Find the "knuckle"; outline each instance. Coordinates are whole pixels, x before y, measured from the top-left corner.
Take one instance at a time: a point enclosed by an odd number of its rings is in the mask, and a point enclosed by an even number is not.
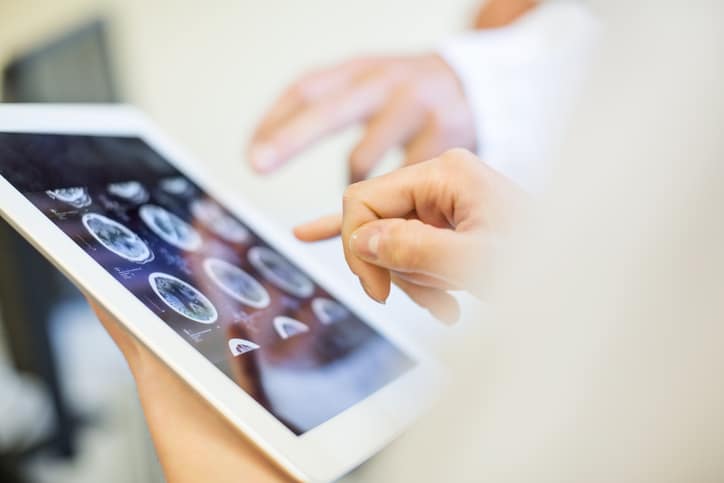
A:
[[[470,161],[470,159],[475,157],[471,152],[466,149],[462,148],[454,148],[448,150],[444,152],[441,158],[447,162],[454,163],[466,162]]]
[[[310,81],[306,78],[302,78],[291,85],[288,90],[288,97],[293,100],[298,101],[306,101],[306,95],[307,85]]]
[[[355,202],[360,199],[363,188],[362,186],[363,182],[355,183],[348,185],[343,194],[343,202],[346,206],[349,203]]]
[[[368,144],[357,146],[349,155],[348,160],[348,165],[353,172],[361,170],[367,170],[372,163],[370,151],[374,152],[374,149]]]
[[[407,101],[416,101],[420,99],[420,88],[415,82],[411,81],[406,81],[397,86],[395,91],[395,95],[400,99]]]
[[[393,266],[399,267],[405,269],[414,269],[419,266],[423,256],[420,237],[417,237],[419,221],[415,220],[409,221],[402,221],[391,227],[389,234],[390,245],[388,248],[390,261]]]
[[[351,58],[341,63],[339,67],[345,68],[360,69],[373,66],[377,64],[378,59],[373,56],[369,55],[362,55],[360,56]]]
[[[352,151],[350,153],[348,157],[348,163],[351,167],[355,167],[363,163],[364,158],[362,153],[364,149],[358,146]],[[349,189],[348,187],[345,191],[346,195],[346,191]]]
[[[476,156],[469,151],[463,148],[455,148],[445,151],[438,159],[437,168],[443,172],[454,172],[467,171],[471,164],[479,164]]]
[[[315,90],[315,86],[323,79],[327,77],[329,69],[327,68],[319,68],[308,71],[303,74],[290,86],[288,90],[290,97],[302,102],[306,102],[312,97]]]

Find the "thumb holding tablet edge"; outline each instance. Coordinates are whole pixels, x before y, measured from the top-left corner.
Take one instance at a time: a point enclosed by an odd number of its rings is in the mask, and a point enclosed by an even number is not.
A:
[[[166,480],[170,483],[180,483],[204,481],[237,482],[240,474],[255,482],[266,483],[290,482],[295,481],[277,468],[272,461],[230,425],[203,399],[148,349],[126,330],[103,308],[86,296],[91,307],[106,330],[124,355],[135,381],[144,413]],[[194,455],[213,454],[214,458],[188,458]]]

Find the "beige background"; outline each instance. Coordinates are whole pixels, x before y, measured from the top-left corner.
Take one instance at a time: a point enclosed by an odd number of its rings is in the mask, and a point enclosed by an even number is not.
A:
[[[274,177],[264,179],[253,176],[242,158],[245,142],[256,120],[281,89],[304,70],[360,53],[421,51],[431,48],[447,35],[465,28],[476,0],[433,1],[389,0],[344,1],[334,0],[197,1],[189,0],[111,0],[103,2],[88,0],[0,0],[0,59],[40,42],[97,13],[106,16],[111,24],[116,70],[125,98],[146,111],[189,150],[262,209],[284,224],[334,209],[338,205],[346,173],[344,166],[347,148],[356,136],[352,132],[320,145]]]

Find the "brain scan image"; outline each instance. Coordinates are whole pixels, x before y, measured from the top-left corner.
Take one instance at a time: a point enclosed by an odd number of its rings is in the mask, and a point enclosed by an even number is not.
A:
[[[201,221],[207,227],[213,232],[225,240],[234,243],[243,243],[249,240],[251,236],[248,230],[235,219],[224,211],[221,207],[211,200],[206,199],[194,200],[191,206],[191,211],[194,217]]]
[[[60,201],[77,209],[84,208],[92,204],[92,200],[85,187],[72,187],[70,188],[62,188],[46,191],[47,196],[52,199]]]
[[[134,204],[142,204],[149,200],[149,194],[142,184],[136,181],[128,181],[126,182],[119,182],[108,185],[108,192],[113,195]]]
[[[295,319],[284,316],[276,316],[273,322],[275,330],[281,339],[287,339],[307,332],[310,330],[307,325]]]
[[[215,258],[209,258],[204,261],[203,267],[206,273],[216,285],[228,295],[245,305],[259,309],[267,307],[271,301],[268,293],[262,285],[250,275],[240,268],[223,260]]]
[[[212,324],[217,320],[218,314],[216,309],[209,299],[193,286],[173,276],[158,272],[149,275],[149,283],[157,296],[170,308],[177,313],[196,322],[204,324]]]
[[[202,244],[202,239],[198,232],[190,225],[174,214],[156,205],[148,204],[142,206],[139,210],[140,217],[149,228],[157,235],[169,244],[188,251],[194,251],[200,248]]]
[[[236,357],[261,348],[258,344],[245,339],[235,338],[228,341],[229,348],[234,357]]]
[[[129,261],[137,263],[145,263],[153,259],[153,255],[151,251],[145,243],[140,237],[125,226],[116,221],[102,215],[94,213],[87,213],[82,218],[82,222],[87,231],[102,245],[108,250]]]
[[[249,250],[247,256],[250,263],[268,280],[279,288],[292,295],[302,298],[310,297],[314,292],[315,287],[312,281],[290,263],[275,252],[268,248],[259,246],[255,246]]]
[[[171,178],[166,178],[160,181],[160,185],[161,189],[168,193],[173,195],[182,196],[190,194],[193,190],[193,188],[189,181],[183,177],[173,177]]]
[[[346,308],[340,304],[330,299],[318,297],[312,300],[311,305],[314,313],[321,323],[328,325],[346,319],[350,314]]]
[[[338,417],[377,394],[411,371],[417,377],[418,362],[354,309],[316,282],[313,271],[306,272],[305,258],[274,235],[264,218],[244,213],[187,177],[172,152],[157,148],[154,136],[126,131],[120,134],[83,132],[74,134],[22,132],[0,132],[0,174],[8,190],[15,190],[11,204],[18,203],[20,222],[40,224],[37,231],[50,231],[60,250],[69,250],[67,264],[79,263],[87,278],[109,281],[113,294],[97,284],[88,286],[99,297],[134,316],[140,310],[148,330],[163,332],[176,355],[184,351],[193,364],[202,364],[214,383],[258,406],[253,409],[288,440],[308,434],[313,439]],[[47,295],[36,282],[37,299]],[[37,218],[22,218],[22,213],[32,210]]]

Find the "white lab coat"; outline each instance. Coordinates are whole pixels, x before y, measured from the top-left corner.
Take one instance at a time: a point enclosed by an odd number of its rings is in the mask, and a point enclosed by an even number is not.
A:
[[[559,151],[553,157],[553,177],[533,221],[517,241],[497,279],[491,300],[494,316],[480,321],[452,362],[459,378],[447,391],[440,407],[380,457],[381,462],[365,470],[363,481],[388,482],[724,482],[724,214],[724,27],[724,3],[718,0],[635,2],[628,0],[602,0],[591,4],[603,25],[600,51]]]
[[[458,75],[474,116],[478,143],[478,155],[489,164],[531,192],[540,192],[545,184],[550,167],[546,161],[560,139],[560,134],[572,102],[575,98],[598,35],[599,25],[594,14],[584,3],[573,0],[545,2],[509,26],[496,29],[472,31],[446,40],[438,51]]]

